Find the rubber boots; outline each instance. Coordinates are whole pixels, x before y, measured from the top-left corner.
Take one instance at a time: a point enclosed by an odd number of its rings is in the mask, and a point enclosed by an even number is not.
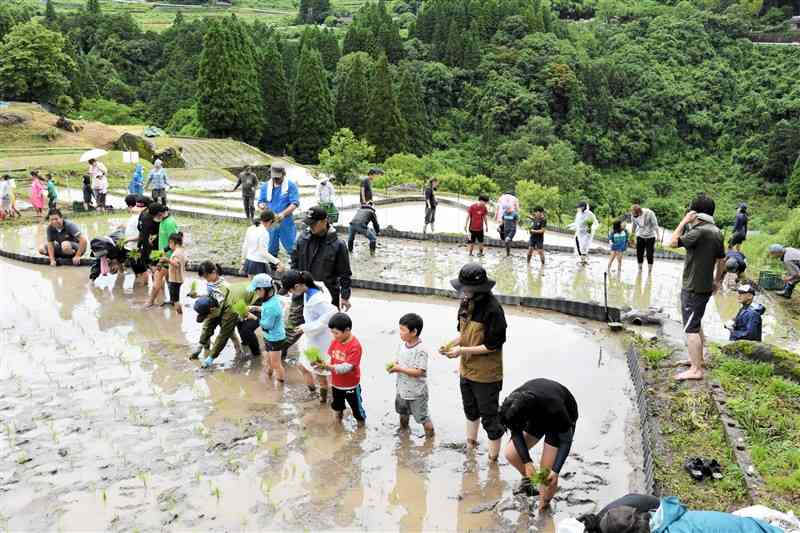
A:
[[[776,295],[783,297],[788,299],[792,297],[793,292],[795,285],[794,283],[787,283],[782,290],[776,293]]]

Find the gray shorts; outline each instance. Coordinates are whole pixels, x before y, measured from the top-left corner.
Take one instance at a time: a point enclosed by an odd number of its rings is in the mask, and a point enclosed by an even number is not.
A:
[[[426,394],[418,398],[407,400],[402,398],[398,395],[396,395],[395,404],[396,411],[399,415],[404,416],[412,415],[415,421],[419,424],[423,424],[429,421],[430,419],[428,412],[428,395]]]

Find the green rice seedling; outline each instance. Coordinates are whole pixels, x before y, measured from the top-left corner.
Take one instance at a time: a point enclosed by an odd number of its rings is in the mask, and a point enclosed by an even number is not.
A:
[[[164,258],[164,252],[161,250],[152,250],[149,255],[149,259],[152,261],[159,261],[163,256]]]
[[[234,312],[242,319],[246,317],[248,313],[248,307],[246,303],[242,300],[237,300],[231,307]]]
[[[530,478],[531,485],[535,486],[539,486],[545,484],[551,473],[551,468],[543,467],[534,473]]]
[[[305,350],[304,354],[310,363],[314,364],[316,363],[323,362],[322,353],[319,347],[311,346]]]
[[[390,372],[395,365],[396,363],[393,361],[391,361],[386,364],[385,368],[387,372]]]
[[[189,297],[194,298],[198,297],[197,296],[197,281],[193,279],[190,286]]]

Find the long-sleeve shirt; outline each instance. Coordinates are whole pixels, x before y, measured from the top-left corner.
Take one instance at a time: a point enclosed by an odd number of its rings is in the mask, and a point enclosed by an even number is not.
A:
[[[738,212],[735,218],[733,232],[735,234],[742,233],[746,234],[748,229],[748,217],[746,213]]]
[[[106,193],[108,188],[108,181],[105,174],[100,174],[92,178],[92,188],[97,191],[101,193]]]
[[[284,181],[279,185],[274,185],[273,179],[263,183],[260,188],[257,200],[258,205],[264,204],[276,214],[280,214],[284,211],[291,205],[299,206],[300,204],[298,187],[294,182],[284,177]],[[281,226],[294,225],[294,221],[292,217],[287,217],[281,222]]]
[[[332,386],[339,389],[352,389],[359,385],[360,381],[360,363],[363,351],[360,343],[356,337],[351,335],[350,339],[344,344],[337,341],[333,340],[328,350],[330,358],[330,364],[334,367],[331,378]]]
[[[326,180],[321,182],[317,185],[316,192],[317,196],[320,204],[329,204],[334,203],[335,197],[335,190],[333,185],[330,180]]]
[[[734,324],[730,334],[730,341],[741,340],[749,340],[761,342],[762,338],[762,319],[761,317],[765,310],[764,306],[760,304],[752,304],[748,305],[744,305],[737,314],[734,320]]]
[[[257,226],[250,226],[247,230],[242,243],[242,249],[241,251],[243,259],[254,262],[275,264],[279,263],[279,259],[268,252],[270,240],[269,232],[260,224]]]
[[[800,276],[800,249],[790,247],[786,247],[783,258],[783,263],[788,275],[796,278]]]
[[[645,239],[656,237],[659,228],[657,218],[654,212],[647,208],[642,208],[642,212],[640,216],[636,217],[632,217],[632,230],[636,236]]]
[[[170,186],[168,180],[168,176],[163,168],[159,169],[153,168],[149,173],[146,188],[152,184],[152,189],[164,189]]]
[[[242,186],[242,196],[254,196],[256,187],[258,186],[258,178],[256,174],[252,172],[243,172],[238,175],[237,181],[234,187],[234,191]]]
[[[370,206],[362,206],[356,213],[350,223],[351,225],[358,226],[368,226],[371,222],[376,234],[380,234],[380,227],[378,222],[376,213],[374,208]]]
[[[291,269],[310,272],[315,280],[322,281],[331,293],[333,295],[339,292],[342,299],[349,300],[351,293],[351,284],[352,272],[350,264],[348,251],[345,243],[339,240],[336,231],[331,229],[328,233],[322,236],[315,236],[307,229],[301,234],[291,255]]]

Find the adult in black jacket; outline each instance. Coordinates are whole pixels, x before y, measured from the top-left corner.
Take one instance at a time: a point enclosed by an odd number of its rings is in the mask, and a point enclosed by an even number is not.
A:
[[[541,378],[528,381],[510,394],[504,401],[500,409],[500,420],[511,433],[511,441],[506,445],[505,455],[507,459],[523,476],[520,491],[534,494],[534,487],[530,487],[530,476],[535,475],[536,469],[528,451],[535,446],[541,438],[545,438],[540,467],[552,470],[540,489],[540,508],[546,507],[554,495],[558,485],[559,474],[570,451],[578,414],[577,403],[568,389],[556,381]]]
[[[358,234],[364,235],[369,240],[370,254],[374,256],[377,243],[377,236],[380,232],[380,228],[374,206],[370,202],[361,206],[354,216],[350,223],[348,241],[347,245],[349,252],[353,252],[355,236]],[[371,223],[374,229],[367,227]]]
[[[323,282],[331,294],[333,305],[345,312],[350,309],[351,280],[352,272],[350,266],[349,255],[345,244],[339,240],[336,231],[329,225],[327,211],[319,205],[309,209],[305,221],[307,228],[298,239],[291,256],[291,270],[310,272],[313,278]],[[287,340],[286,347],[292,346],[302,335],[304,295],[293,297],[286,329]],[[286,288],[281,293],[285,294]]]

